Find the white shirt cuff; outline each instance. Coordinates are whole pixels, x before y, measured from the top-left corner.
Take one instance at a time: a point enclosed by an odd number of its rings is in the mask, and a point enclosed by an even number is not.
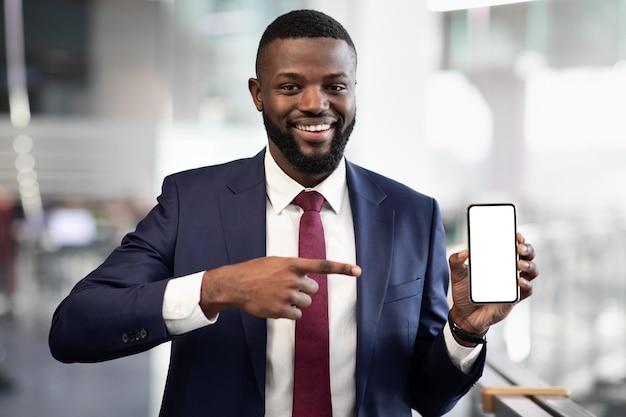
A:
[[[446,323],[443,330],[445,340],[449,355],[453,364],[463,372],[467,374],[471,373],[475,363],[482,350],[482,345],[478,345],[474,347],[466,347],[459,344],[453,336],[448,323]]]
[[[180,335],[199,328],[215,323],[218,316],[210,320],[205,316],[199,304],[201,291],[202,279],[204,272],[200,272],[178,278],[171,279],[168,283],[165,290],[162,311],[163,317],[167,328],[170,335]]]

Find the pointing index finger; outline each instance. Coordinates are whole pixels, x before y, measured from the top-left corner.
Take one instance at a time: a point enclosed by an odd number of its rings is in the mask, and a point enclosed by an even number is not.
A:
[[[361,275],[361,268],[356,265],[327,260],[298,258],[297,269],[302,276],[310,273],[325,274],[339,274],[357,277]]]

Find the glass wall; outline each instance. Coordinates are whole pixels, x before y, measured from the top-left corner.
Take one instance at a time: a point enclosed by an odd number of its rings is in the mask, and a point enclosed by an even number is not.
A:
[[[626,386],[626,324],[626,271],[623,255],[626,245],[626,198],[619,185],[626,174],[623,162],[626,158],[626,126],[621,115],[626,98],[626,1],[538,1],[514,5],[444,13],[441,20],[444,45],[440,70],[433,73],[427,93],[427,112],[426,135],[449,180],[458,186],[446,197],[453,242],[464,244],[463,206],[474,200],[504,200],[517,202],[521,221],[520,228],[537,247],[541,279],[535,286],[535,296],[517,308],[508,321],[493,329],[492,342],[552,384],[571,388],[575,398],[600,416],[622,415],[626,409],[623,393]]]

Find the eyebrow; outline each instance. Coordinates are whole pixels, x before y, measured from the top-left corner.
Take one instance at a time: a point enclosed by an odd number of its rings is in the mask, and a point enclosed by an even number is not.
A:
[[[327,75],[323,77],[325,80],[330,80],[339,79],[343,78],[348,79],[350,78],[347,73],[343,72],[337,72],[339,73],[334,73]],[[285,78],[295,80],[303,78],[301,74],[293,72],[282,72],[284,73],[279,73],[277,76],[281,78]]]

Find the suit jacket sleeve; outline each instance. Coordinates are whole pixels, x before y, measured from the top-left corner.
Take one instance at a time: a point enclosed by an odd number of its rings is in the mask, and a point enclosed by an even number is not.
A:
[[[177,190],[174,180],[166,178],[157,206],[138,224],[136,231],[127,235],[117,249],[107,258],[103,264],[78,283],[54,313],[49,338],[51,352],[55,358],[63,362],[94,362],[107,360],[143,351],[170,339],[162,315],[163,296],[167,282],[172,277],[172,266],[177,230]]]
[[[444,231],[438,207],[435,202],[434,207],[430,240],[431,244],[431,255],[426,275],[421,310],[421,318],[414,349],[410,387],[411,392],[412,406],[424,416],[439,416],[450,410],[463,395],[465,395],[482,374],[486,352],[486,345],[475,363],[472,374],[466,374],[461,371],[451,362],[445,342],[442,329],[446,321],[448,309],[447,294],[449,278]]]
[[[392,180],[348,163],[348,179],[357,245],[357,262],[364,272],[357,281],[357,311],[358,323],[356,388],[357,392],[357,413],[358,417],[377,416],[410,416],[412,407],[425,417],[439,416],[450,410],[480,376],[484,361],[484,351],[477,362],[472,375],[464,374],[452,363],[444,340],[443,329],[449,309],[447,298],[449,283],[449,274],[443,225],[437,201]]]

